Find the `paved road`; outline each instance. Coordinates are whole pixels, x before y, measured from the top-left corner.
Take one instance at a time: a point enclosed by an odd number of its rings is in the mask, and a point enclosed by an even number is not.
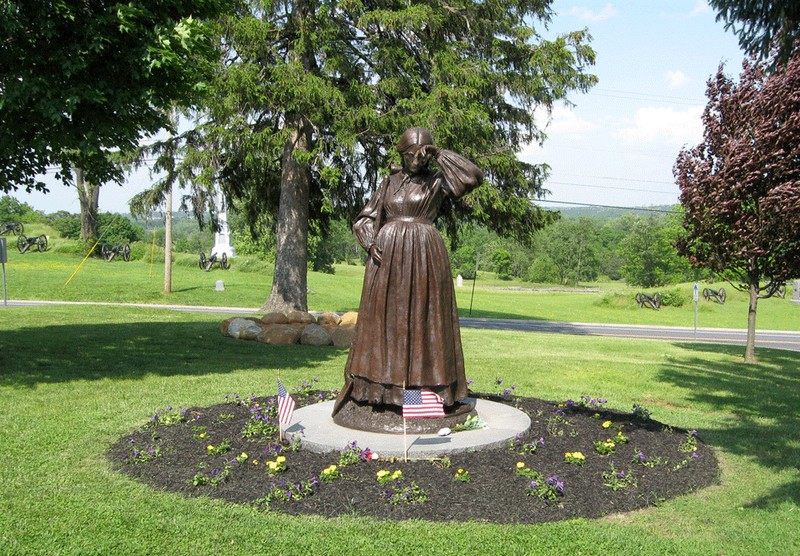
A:
[[[463,328],[476,328],[542,332],[597,336],[606,336],[686,342],[702,342],[745,346],[746,342],[746,330],[732,329],[707,328],[678,327],[607,324],[575,323],[502,319],[462,318],[460,321]],[[800,351],[800,332],[784,331],[756,330],[756,347],[764,347]]]
[[[465,317],[460,319],[462,328],[472,328],[523,331],[598,336],[604,336],[684,342],[702,342],[745,346],[746,341],[746,330],[742,329],[701,328],[681,327],[578,323],[526,320],[474,318]],[[258,313],[258,309],[235,307],[190,306],[169,305],[43,301],[8,300],[8,306],[69,304],[74,305],[118,305],[231,315],[253,315]],[[800,331],[782,331],[756,330],[756,347],[764,347],[800,351]]]

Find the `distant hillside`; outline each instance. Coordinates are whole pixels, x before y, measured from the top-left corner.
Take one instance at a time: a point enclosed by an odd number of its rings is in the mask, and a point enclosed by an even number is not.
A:
[[[557,208],[549,207],[550,210],[558,210],[564,218],[589,218],[602,220],[618,218],[623,215],[632,213],[637,215],[660,214],[665,214],[659,211],[670,211],[674,210],[674,205],[664,205],[660,206],[650,206],[639,209],[635,208],[617,208],[595,207],[561,207]]]

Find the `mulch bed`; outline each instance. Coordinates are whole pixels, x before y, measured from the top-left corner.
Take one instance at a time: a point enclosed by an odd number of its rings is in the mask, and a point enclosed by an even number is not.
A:
[[[366,459],[368,446],[322,454],[277,444],[275,399],[226,396],[227,402],[207,408],[171,409],[162,410],[145,426],[119,439],[107,453],[113,467],[159,490],[178,492],[186,496],[206,496],[293,515],[366,516],[389,520],[480,521],[499,523],[536,523],[583,517],[592,518],[643,508],[715,483],[720,470],[714,454],[693,431],[673,428],[646,417],[642,411],[627,414],[604,409],[602,401],[585,399],[574,402],[555,402],[529,398],[471,394],[475,397],[511,404],[528,413],[533,423],[530,432],[512,446],[452,455],[432,460]],[[532,478],[519,474],[518,462],[561,488],[552,500],[528,493]],[[307,392],[292,395],[300,406],[330,398],[330,392]],[[594,443],[619,438],[620,432],[628,442],[615,442],[613,454],[604,455],[597,452]],[[376,478],[378,471],[402,471],[401,483],[379,484]],[[285,470],[270,475],[268,464],[280,455],[285,456]],[[579,452],[586,458],[583,466],[565,461],[565,453]],[[329,483],[319,479],[332,464],[341,475]],[[354,456],[356,463],[340,466],[341,452]],[[469,474],[469,483],[453,479],[460,470]],[[422,495],[408,495],[413,482]],[[249,425],[252,436],[242,436]]]

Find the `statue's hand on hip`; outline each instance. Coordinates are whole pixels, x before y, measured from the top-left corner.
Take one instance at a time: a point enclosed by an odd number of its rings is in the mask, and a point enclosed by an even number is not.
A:
[[[369,254],[374,263],[379,266],[382,261],[382,254],[381,249],[376,245],[374,244],[369,247]]]

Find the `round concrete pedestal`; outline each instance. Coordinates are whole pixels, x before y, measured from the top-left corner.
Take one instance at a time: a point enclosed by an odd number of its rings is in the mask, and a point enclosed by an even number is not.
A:
[[[449,454],[504,446],[518,434],[527,432],[531,425],[531,420],[525,413],[505,404],[478,399],[475,407],[478,417],[488,425],[481,429],[452,433],[448,436],[415,433],[393,434],[365,431],[342,427],[334,422],[331,416],[334,401],[309,405],[295,411],[291,425],[285,429],[284,434],[290,441],[299,438],[302,448],[318,453],[343,451],[348,444],[355,441],[361,449],[368,448],[382,457],[402,457],[406,447],[410,458],[436,457]]]

